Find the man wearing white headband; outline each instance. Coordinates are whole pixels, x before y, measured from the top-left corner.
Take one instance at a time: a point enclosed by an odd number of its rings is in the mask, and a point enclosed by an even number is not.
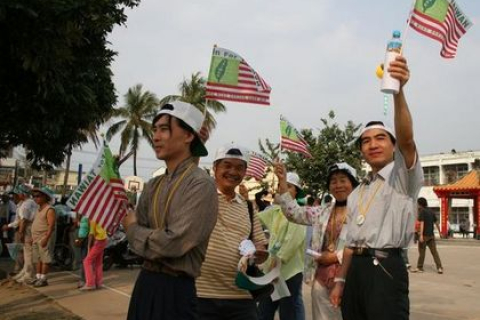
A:
[[[368,320],[398,320],[409,319],[408,272],[401,256],[402,249],[408,246],[414,235],[415,202],[423,182],[423,172],[419,161],[413,134],[412,118],[404,94],[403,87],[409,79],[409,72],[406,59],[400,56],[387,68],[391,76],[399,80],[401,85],[400,92],[394,96],[394,132],[380,122],[370,122],[361,133],[358,142],[363,158],[373,168],[368,180],[364,182],[351,193],[348,199],[348,225],[343,236],[346,241],[341,272],[335,280],[336,284],[331,296],[332,305],[342,305],[343,319]]]

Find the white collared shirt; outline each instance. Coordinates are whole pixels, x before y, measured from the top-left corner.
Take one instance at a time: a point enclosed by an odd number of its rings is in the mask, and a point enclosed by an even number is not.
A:
[[[342,234],[346,239],[346,247],[391,248],[406,248],[413,238],[417,196],[423,183],[423,170],[417,157],[413,168],[407,169],[403,156],[399,150],[395,147],[394,160],[375,175],[370,183],[363,183],[359,186],[349,195],[347,203],[348,209],[348,226]],[[358,224],[361,210],[366,214],[363,224]]]

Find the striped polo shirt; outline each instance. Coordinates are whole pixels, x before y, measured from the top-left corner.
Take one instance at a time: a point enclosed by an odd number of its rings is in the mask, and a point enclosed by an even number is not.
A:
[[[219,205],[219,211],[216,225],[211,235],[208,246],[206,257],[201,269],[201,275],[196,281],[197,293],[198,297],[203,298],[232,299],[251,299],[251,295],[248,291],[238,288],[235,284],[238,263],[241,257],[238,248],[241,241],[249,237],[251,226],[247,203],[238,193],[233,200],[229,201],[219,191],[218,195]],[[254,224],[253,241],[256,246],[261,245],[265,246],[267,243],[258,218],[254,214]]]

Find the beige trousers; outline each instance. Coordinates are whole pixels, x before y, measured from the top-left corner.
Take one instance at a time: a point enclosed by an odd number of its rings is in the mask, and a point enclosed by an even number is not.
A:
[[[35,268],[33,264],[32,253],[32,239],[31,228],[32,224],[28,223],[25,227],[25,238],[23,254],[24,260],[23,270],[24,274],[24,278],[35,278]]]
[[[316,280],[314,279],[311,292],[312,302],[313,320],[342,320],[342,317],[340,307],[334,308],[330,302],[329,291],[324,287]]]

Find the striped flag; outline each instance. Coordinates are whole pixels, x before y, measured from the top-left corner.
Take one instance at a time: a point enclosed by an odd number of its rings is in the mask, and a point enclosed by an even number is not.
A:
[[[261,155],[255,152],[250,152],[248,164],[246,172],[246,176],[252,177],[256,179],[257,180],[262,180],[264,175],[266,166],[268,160],[267,160]]]
[[[66,204],[79,214],[83,215],[96,222],[110,234],[114,233],[127,211],[128,198],[122,180],[119,175],[118,170],[114,164],[114,160],[108,145],[104,143],[98,158],[90,171],[81,182]]]
[[[312,156],[309,151],[307,142],[303,138],[303,137],[291,124],[291,123],[282,116],[280,116],[280,121],[281,139],[280,146],[281,150],[287,150],[304,154],[306,157],[311,158]]]
[[[270,96],[271,88],[253,68],[251,68],[245,60],[237,54],[229,50],[217,47],[214,47],[211,62],[206,89],[206,99],[215,100],[224,100],[238,102],[258,104],[266,105],[270,105]]]
[[[456,54],[458,43],[461,38],[473,24],[468,18],[460,9],[455,0],[416,0],[415,6],[410,21],[410,26],[420,33],[435,40],[439,41],[442,45],[440,55],[445,58],[454,58]]]

